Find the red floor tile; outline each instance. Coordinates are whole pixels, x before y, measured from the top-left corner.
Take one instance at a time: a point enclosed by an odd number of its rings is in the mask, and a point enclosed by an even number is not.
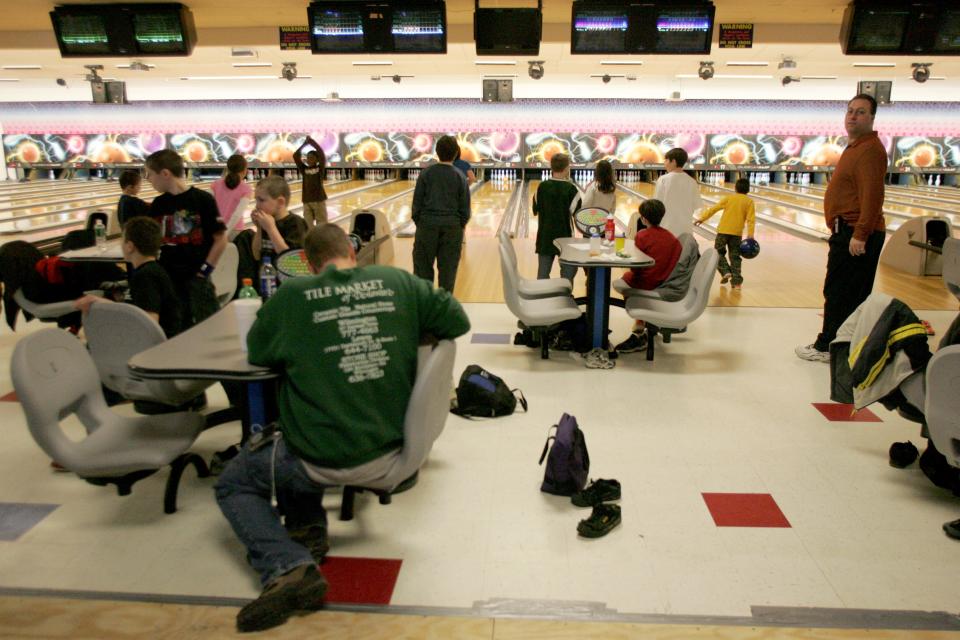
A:
[[[327,602],[334,603],[389,605],[401,565],[403,560],[370,558],[332,557],[327,558],[320,569],[330,584],[325,598]]]
[[[852,404],[827,403],[813,403],[813,406],[825,417],[830,421],[851,422],[883,422],[878,416],[868,409],[862,409],[854,413],[854,408]]]
[[[7,402],[18,402],[18,399],[14,390],[0,397],[0,401]]]
[[[718,493],[702,493],[703,498],[715,522],[718,527],[756,527],[789,528],[790,524],[770,494]]]

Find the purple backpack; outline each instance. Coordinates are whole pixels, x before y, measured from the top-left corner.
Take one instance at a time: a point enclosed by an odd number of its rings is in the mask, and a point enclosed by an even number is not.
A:
[[[546,467],[541,491],[556,495],[569,496],[583,489],[587,482],[590,462],[584,435],[579,428],[575,417],[564,413],[557,425],[552,426],[550,430],[556,429],[556,434],[548,435],[539,462],[542,466],[546,458]]]

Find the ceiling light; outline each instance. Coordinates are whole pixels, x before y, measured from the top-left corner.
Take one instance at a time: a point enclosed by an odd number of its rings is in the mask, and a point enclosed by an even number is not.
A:
[[[353,61],[352,64],[354,66],[389,66],[393,65],[393,61]]]
[[[473,63],[476,65],[493,66],[514,66],[518,63],[515,61],[495,61],[477,60]]]
[[[272,67],[272,62],[248,62],[246,63],[232,63],[232,66],[236,68],[267,68]]]
[[[708,80],[714,76],[714,63],[710,61],[701,61],[699,67],[697,76],[704,80]]]
[[[128,64],[119,64],[115,65],[116,68],[121,69],[128,69],[134,71],[148,71],[156,67],[155,65],[146,63],[139,61],[134,61]]]
[[[713,77],[717,79],[773,79],[774,76],[769,74],[715,74]]]
[[[732,61],[724,63],[726,66],[749,67],[764,67],[769,66],[769,62],[761,61]]]
[[[1,67],[4,70],[38,70],[42,69],[42,65],[5,65]]]
[[[231,48],[231,57],[257,57],[257,52],[251,49],[237,48]]]
[[[270,75],[250,75],[248,76],[190,76],[180,77],[180,80],[203,81],[235,81],[258,80],[271,80],[276,79],[276,76]]]
[[[913,70],[912,75],[913,80],[919,83],[925,83],[930,77],[930,67],[933,63],[912,63]]]
[[[883,68],[892,68],[896,66],[896,63],[878,62],[858,62],[856,63],[852,63],[852,67],[860,67]]]
[[[0,78],[0,82],[19,82],[20,80],[21,79],[15,78]]]
[[[839,78],[836,76],[826,76],[828,75],[821,76],[805,75],[800,78],[804,80],[836,80]]]
[[[603,60],[599,62],[602,65],[637,65],[635,66],[643,65],[643,61],[619,60]]]
[[[486,74],[482,76],[485,79],[494,79],[515,78],[519,78],[518,74]]]

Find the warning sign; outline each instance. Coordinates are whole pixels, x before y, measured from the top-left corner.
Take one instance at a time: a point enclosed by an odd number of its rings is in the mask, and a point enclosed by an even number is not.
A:
[[[281,50],[311,50],[309,26],[279,26],[279,42]]]
[[[719,48],[752,48],[754,27],[754,23],[721,23],[719,26]]]

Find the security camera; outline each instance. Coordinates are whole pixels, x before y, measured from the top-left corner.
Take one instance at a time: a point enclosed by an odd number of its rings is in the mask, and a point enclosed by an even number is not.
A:
[[[781,80],[782,86],[786,86],[794,82],[799,82],[801,78],[787,75],[789,76],[783,76]]]
[[[295,62],[284,62],[281,72],[283,78],[289,81],[292,81],[297,78],[298,74]]]
[[[398,75],[393,75],[392,77],[392,81],[399,84],[401,82],[402,78],[402,76]]]
[[[63,78],[57,78],[55,83],[59,86],[63,87],[67,86],[67,81]]]
[[[538,80],[544,77],[544,61],[540,60],[535,61],[529,61],[529,66],[528,73],[531,79]]]
[[[609,83],[611,80],[611,76],[608,74],[604,74],[601,79],[604,84]]]
[[[924,83],[930,78],[930,67],[933,63],[912,63],[913,68],[912,77],[917,83]]]
[[[698,75],[701,79],[706,80],[711,79],[714,75],[714,63],[711,61],[701,61],[698,71]]]

